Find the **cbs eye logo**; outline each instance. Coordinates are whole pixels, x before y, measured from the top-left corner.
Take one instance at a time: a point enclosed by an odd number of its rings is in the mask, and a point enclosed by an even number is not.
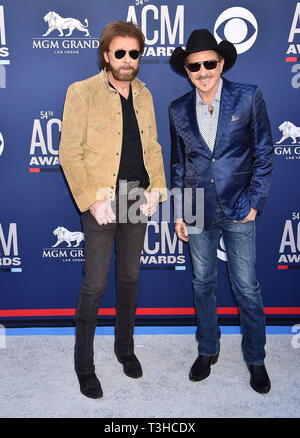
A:
[[[4,140],[2,135],[0,131],[0,155],[1,157],[4,147]]]
[[[253,14],[247,9],[239,7],[233,7],[224,11],[216,20],[214,30],[214,35],[218,43],[222,40],[226,39],[227,40],[234,44],[238,54],[244,53],[251,48],[257,38],[258,30],[257,22]]]
[[[224,241],[223,236],[221,236],[217,250],[217,257],[221,260],[226,262],[228,260],[227,257],[225,245]]]

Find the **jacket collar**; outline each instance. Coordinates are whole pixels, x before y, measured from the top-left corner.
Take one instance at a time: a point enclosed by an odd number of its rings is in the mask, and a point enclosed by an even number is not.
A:
[[[218,126],[215,143],[214,152],[214,156],[218,157],[225,146],[226,148],[226,136],[230,128],[230,124],[234,99],[232,86],[230,81],[223,78],[223,82],[220,105]]]
[[[195,90],[190,91],[187,96],[186,107],[186,111],[188,127],[187,129],[191,131],[194,139],[198,149],[199,145],[201,149],[201,154],[209,158],[211,157],[211,152],[202,135],[200,131],[197,119],[196,110],[196,95]]]
[[[132,91],[133,95],[139,94],[141,91],[145,86],[145,84],[136,77],[135,77],[131,83]],[[99,75],[100,80],[106,85],[109,90],[113,91],[112,87],[109,84],[108,78],[107,71],[106,69],[102,69]]]

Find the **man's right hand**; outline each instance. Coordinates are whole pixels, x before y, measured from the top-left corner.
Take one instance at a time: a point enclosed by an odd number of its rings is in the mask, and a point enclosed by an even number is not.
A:
[[[177,219],[175,226],[175,231],[177,235],[178,238],[186,242],[189,240],[188,235],[186,224],[184,223],[183,219]]]
[[[90,208],[90,211],[99,225],[105,225],[109,223],[110,223],[116,219],[116,217],[111,207],[111,203],[110,200],[104,199],[105,200],[100,200],[95,202]]]

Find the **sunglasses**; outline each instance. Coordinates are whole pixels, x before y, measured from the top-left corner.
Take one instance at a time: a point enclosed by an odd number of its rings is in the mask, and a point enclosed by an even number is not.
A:
[[[127,52],[126,50],[120,49],[113,52],[116,59],[122,59],[125,55]],[[140,56],[140,51],[136,50],[131,50],[128,52],[130,57],[135,60]],[[110,51],[112,50],[107,50]]]
[[[202,64],[203,65],[206,70],[212,70],[216,68],[217,67],[217,63],[221,61],[222,60],[207,60],[207,61],[191,63],[186,65],[190,72],[198,72],[200,69]]]

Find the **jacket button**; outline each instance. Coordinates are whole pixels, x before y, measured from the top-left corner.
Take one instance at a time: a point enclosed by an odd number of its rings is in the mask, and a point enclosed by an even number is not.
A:
[[[143,134],[143,130],[141,130],[142,135]]]
[[[214,158],[213,157],[211,161],[214,162],[217,160]]]
[[[116,155],[118,156],[119,154],[117,151]]]
[[[216,181],[213,179],[211,179],[211,183],[214,183]]]

